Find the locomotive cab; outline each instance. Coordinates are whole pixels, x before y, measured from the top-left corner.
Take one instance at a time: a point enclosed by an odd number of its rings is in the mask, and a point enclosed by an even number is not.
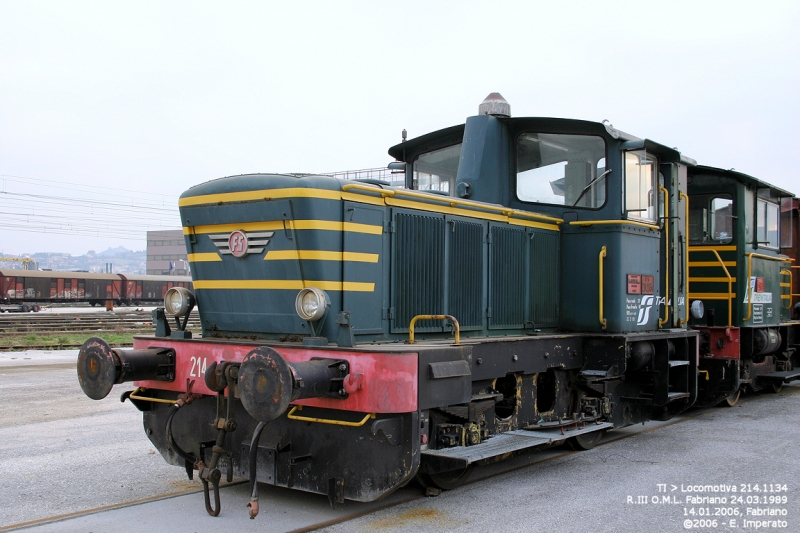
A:
[[[686,172],[695,162],[669,147],[621,132],[609,124],[550,118],[510,118],[510,106],[495,92],[484,101],[477,116],[468,118],[464,126],[445,129],[392,147],[389,154],[405,163],[406,188],[444,194],[459,200],[484,202],[549,215],[559,220],[559,255],[561,259],[558,281],[550,280],[536,288],[558,284],[562,294],[550,297],[558,304],[539,321],[536,308],[531,311],[533,327],[556,325],[563,331],[636,332],[682,327],[687,323],[686,282]],[[604,279],[598,279],[602,262]],[[598,265],[597,269],[588,270],[590,264]]]
[[[649,398],[640,404],[652,404],[653,396],[666,417],[692,404],[695,392],[696,344],[693,332],[687,332],[687,234],[688,198],[686,194],[687,169],[697,164],[672,148],[616,130],[611,124],[548,118],[511,118],[509,105],[496,93],[485,99],[477,116],[468,118],[463,126],[445,129],[393,146],[389,153],[404,164],[407,189],[433,192],[453,198],[452,205],[477,201],[548,215],[559,221],[557,233],[548,235],[530,228],[488,227],[490,284],[486,292],[488,333],[506,323],[535,333],[551,331],[613,333],[622,335],[624,360],[616,367],[658,375],[651,391],[629,391],[630,397]],[[596,371],[605,374],[614,365],[608,352],[603,354],[602,362],[586,361],[584,376]],[[661,334],[651,340],[648,333],[671,331],[678,339]],[[516,293],[520,296],[510,300],[507,295]]]

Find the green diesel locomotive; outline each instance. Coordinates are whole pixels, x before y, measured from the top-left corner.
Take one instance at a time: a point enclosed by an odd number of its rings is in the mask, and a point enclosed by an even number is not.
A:
[[[725,400],[743,384],[792,378],[797,362],[790,332],[771,340],[785,311],[758,307],[769,290],[780,303],[784,269],[779,248],[760,242],[750,272],[737,271],[735,284],[752,275],[757,281],[744,304],[740,285],[727,289],[735,306],[727,325],[718,290],[721,286],[703,254],[721,254],[723,264],[740,261],[711,250],[727,230],[742,253],[760,236],[761,229],[738,230],[767,192],[756,186],[751,200],[740,200],[733,189],[699,189],[706,176],[727,177],[727,173],[699,166],[673,148],[616,130],[611,124],[551,118],[512,118],[508,103],[494,92],[465,123],[405,141],[389,149],[399,185],[377,180],[352,181],[319,175],[254,174],[223,178],[193,187],[181,196],[180,208],[195,290],[172,289],[156,314],[156,336],[136,338],[133,350],[115,350],[96,337],[86,342],[78,358],[78,378],[89,397],[104,398],[115,384],[134,380],[137,390],[123,394],[143,412],[146,433],[166,461],[198,473],[205,486],[208,513],[219,513],[218,484],[223,472],[252,480],[251,517],[258,513],[256,481],[329,496],[331,502],[376,500],[415,478],[444,490],[465,482],[473,466],[502,459],[512,453],[567,442],[577,448],[592,448],[604,431],[654,419],[666,420],[694,405]],[[758,315],[766,326],[768,352],[732,357],[701,348],[742,326],[754,324]],[[740,222],[730,231],[718,225],[715,193],[730,194]],[[186,315],[196,303],[202,323],[201,340],[185,331]],[[706,195],[703,218],[717,225],[709,229],[694,215],[702,202],[691,194]],[[745,334],[738,335],[760,346],[762,331]],[[714,319],[703,318],[702,301]]]
[[[688,193],[690,197],[688,271],[689,299],[703,302],[706,316],[690,319],[691,327],[700,332],[700,372],[698,384],[702,399],[708,404],[723,400],[729,405],[736,404],[742,390],[779,390],[784,382],[800,379],[800,372],[794,355],[796,342],[797,322],[792,321],[792,294],[793,260],[780,252],[793,249],[793,194],[741,173],[697,165],[689,172]]]

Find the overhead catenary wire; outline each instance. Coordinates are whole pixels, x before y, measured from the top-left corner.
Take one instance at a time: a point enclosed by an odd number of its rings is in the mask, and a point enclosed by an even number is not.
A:
[[[0,189],[0,229],[17,232],[81,236],[143,241],[147,231],[171,230],[181,227],[177,196],[141,191],[10,175],[0,174],[2,185]]]
[[[158,194],[151,191],[145,191],[125,189],[114,187],[108,187],[100,185],[75,183],[37,178],[30,178],[19,176],[4,174],[0,174],[0,178],[3,182],[2,192],[7,192],[6,182],[10,182],[24,184],[44,184],[51,189],[62,189],[72,192],[79,191],[91,194],[97,194],[101,191],[108,191],[114,194],[127,193],[140,196],[141,203],[150,203],[159,204],[159,202],[153,199],[161,198],[160,205],[167,206],[175,205],[176,197],[172,195]]]

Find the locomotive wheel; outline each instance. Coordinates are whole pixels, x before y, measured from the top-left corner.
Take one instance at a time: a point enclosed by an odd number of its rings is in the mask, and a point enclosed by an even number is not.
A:
[[[719,406],[728,407],[732,407],[738,404],[740,397],[741,393],[741,389],[738,389],[730,395],[725,399],[719,403]]]
[[[416,476],[422,486],[426,488],[433,487],[443,490],[452,490],[461,486],[467,482],[471,475],[474,469],[474,465],[470,465],[463,469],[433,474],[426,474],[420,473]]]
[[[601,430],[570,437],[567,441],[573,450],[589,450],[595,447],[602,438],[605,433],[605,430]]]
[[[779,382],[773,381],[767,389],[767,391],[770,391],[774,393],[778,393],[782,390],[783,382]]]

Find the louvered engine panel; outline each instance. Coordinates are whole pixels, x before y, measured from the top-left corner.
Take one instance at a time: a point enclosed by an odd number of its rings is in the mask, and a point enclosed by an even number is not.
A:
[[[509,328],[522,328],[525,321],[526,291],[526,264],[529,236],[525,229],[521,229],[498,226],[491,226],[490,265],[490,329]]]
[[[451,219],[448,222],[449,250],[448,281],[448,313],[457,319],[462,329],[479,329],[482,325],[484,269],[484,242],[485,224]]]
[[[558,267],[559,263],[558,235],[550,233],[535,233],[531,242],[531,254],[530,258],[531,272],[530,286],[531,320],[535,327],[554,327],[558,325],[559,313],[558,305],[560,280]]]
[[[395,231],[393,252],[394,269],[392,299],[393,315],[393,332],[407,331],[411,320],[415,315],[444,313],[444,251],[444,216],[432,216],[395,211],[394,220]],[[415,327],[415,331],[442,331],[441,321],[419,321]]]

